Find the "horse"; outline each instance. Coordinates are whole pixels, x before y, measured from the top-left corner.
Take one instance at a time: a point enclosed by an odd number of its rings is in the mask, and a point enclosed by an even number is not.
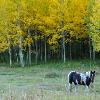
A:
[[[75,89],[75,95],[77,92],[78,85],[84,85],[85,86],[87,91],[89,91],[89,87],[91,83],[92,84],[94,81],[95,75],[95,71],[90,71],[82,73],[77,72],[75,71],[71,71],[70,73],[69,71],[68,78],[68,92],[71,92],[72,83],[74,83]]]

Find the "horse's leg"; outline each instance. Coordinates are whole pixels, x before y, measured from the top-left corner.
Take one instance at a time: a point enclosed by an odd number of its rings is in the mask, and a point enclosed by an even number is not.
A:
[[[89,86],[85,85],[85,94],[88,95],[89,93]]]
[[[77,92],[78,88],[78,83],[77,79],[74,83],[75,87],[75,95],[77,95],[77,94],[78,90]]]
[[[78,88],[78,85],[75,85],[75,95],[77,95],[78,91],[77,92]]]
[[[89,86],[86,86],[87,91],[87,95],[89,92]]]
[[[72,89],[72,84],[70,83],[68,83],[68,93],[70,93]]]

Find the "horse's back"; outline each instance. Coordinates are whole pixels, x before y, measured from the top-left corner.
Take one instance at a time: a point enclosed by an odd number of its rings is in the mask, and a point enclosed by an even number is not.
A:
[[[79,73],[75,71],[71,71],[68,76],[68,82],[70,83],[74,82],[72,83],[76,84],[78,83],[79,84],[81,84],[81,78],[80,73]],[[77,83],[76,82],[77,80]]]

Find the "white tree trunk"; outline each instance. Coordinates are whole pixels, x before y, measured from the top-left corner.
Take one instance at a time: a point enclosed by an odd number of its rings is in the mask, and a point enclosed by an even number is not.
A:
[[[66,60],[66,54],[65,41],[65,33],[66,32],[62,31],[62,48],[63,58],[64,64]],[[64,26],[64,21],[62,19],[61,24],[61,28],[65,27]],[[62,15],[63,17],[63,12]]]
[[[93,47],[93,59],[95,62],[95,51]]]
[[[36,56],[35,59],[37,65],[38,62],[38,52],[37,41],[35,41],[36,49]]]
[[[9,62],[10,68],[12,65],[12,56],[11,51],[11,47],[9,45]]]
[[[42,49],[42,42],[41,40],[40,50],[41,48],[40,52],[41,58],[41,62],[43,60]]]
[[[19,61],[17,51],[16,54],[16,61],[18,64]]]
[[[31,67],[31,45],[29,45],[29,64]]]
[[[11,68],[12,65],[12,56],[11,49],[11,45],[10,38],[6,39],[8,40],[9,46],[8,50],[9,54],[9,64]]]
[[[70,60],[72,60],[72,49],[71,42],[69,43],[70,45],[69,47],[70,51]]]
[[[91,42],[91,38],[89,36],[89,57],[91,61],[92,59],[92,51]]]
[[[29,66],[31,66],[31,44],[28,45],[29,51]],[[28,30],[29,39],[31,37],[29,29]]]
[[[91,38],[89,36],[89,56],[90,62],[90,66],[91,68],[91,64],[92,56],[92,51],[91,42]]]
[[[93,59],[95,62],[95,50],[93,48]]]
[[[66,58],[66,54],[65,43],[65,39],[64,32],[62,33],[63,35],[63,60],[65,64]]]
[[[23,52],[22,47],[22,36],[20,36],[19,41],[19,53],[20,63],[21,67],[24,67],[24,61],[23,56],[24,58],[23,54],[22,50]]]
[[[20,63],[21,67],[24,67],[24,61],[23,57],[24,57],[23,53],[23,49],[22,44],[23,36],[21,35],[19,35],[19,53]],[[21,30],[20,25],[20,17],[21,5],[20,6],[21,1],[19,1],[17,7],[18,5],[18,18],[17,25],[19,30]]]
[[[45,38],[45,64],[47,61],[47,47],[46,40],[46,36]]]
[[[92,48],[93,52],[92,57],[93,55],[93,61],[95,61],[95,58],[96,54],[94,46],[95,46],[95,44],[92,40],[92,42],[93,50]]]

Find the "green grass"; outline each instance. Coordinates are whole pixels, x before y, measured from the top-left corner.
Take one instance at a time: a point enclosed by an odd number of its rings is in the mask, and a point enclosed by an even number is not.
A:
[[[5,66],[5,67],[0,66],[0,100],[99,100],[100,96],[100,75],[100,70],[98,66],[98,63],[93,63],[91,67],[89,66],[89,62],[87,61],[69,61],[64,64],[60,62],[56,62],[45,64],[35,65],[31,67],[27,67],[23,68],[17,67],[10,68]],[[65,86],[68,72],[72,70],[76,70],[81,72],[84,71],[91,70],[96,70],[96,74],[97,73],[94,85],[95,85],[95,88],[91,90],[88,96],[84,95],[84,87],[80,86],[79,87],[78,91],[79,91],[78,95],[75,95],[74,92],[69,95],[66,93],[66,89]]]

